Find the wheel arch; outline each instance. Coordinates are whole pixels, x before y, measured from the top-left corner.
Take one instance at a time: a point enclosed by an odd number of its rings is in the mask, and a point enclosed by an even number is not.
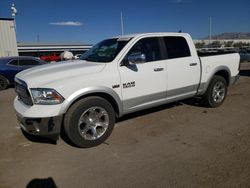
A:
[[[230,76],[231,78],[230,74],[231,75],[230,71],[226,70],[227,69],[223,69],[218,71],[212,76],[218,75],[216,76],[220,76],[223,77],[226,81],[228,87],[230,83]]]
[[[113,107],[115,111],[117,117],[120,117],[122,114],[123,113],[122,109],[122,103],[118,94],[111,89],[110,88],[102,87],[92,87],[90,88],[86,88],[78,91],[74,93],[67,98],[65,103],[64,104],[61,109],[61,113],[64,114],[67,112],[70,107],[78,101],[84,98],[92,96],[97,96],[106,99]]]
[[[198,95],[203,95],[207,90],[210,83],[212,79],[215,75],[222,76],[226,81],[228,87],[230,84],[231,72],[229,68],[225,66],[220,66],[216,68],[213,72],[209,78],[206,83],[200,85],[200,87],[198,91]]]

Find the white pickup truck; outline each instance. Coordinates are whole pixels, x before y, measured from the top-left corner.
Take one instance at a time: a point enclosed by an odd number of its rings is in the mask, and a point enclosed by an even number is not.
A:
[[[93,147],[105,141],[112,132],[116,119],[126,114],[140,110],[192,97],[201,96],[207,106],[216,107],[222,104],[227,94],[227,87],[238,79],[240,57],[238,53],[218,54],[212,54],[208,56],[198,56],[196,49],[190,35],[183,33],[146,33],[114,37],[103,41],[96,45],[77,60],[46,65],[24,71],[15,76],[15,89],[18,96],[14,99],[14,106],[21,128],[30,134],[46,136],[58,135],[63,127],[66,134],[77,147]]]

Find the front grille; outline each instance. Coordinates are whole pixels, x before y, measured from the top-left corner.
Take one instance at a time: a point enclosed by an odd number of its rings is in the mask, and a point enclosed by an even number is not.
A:
[[[18,96],[18,99],[23,102],[23,103],[27,105],[32,106],[33,104],[28,88],[26,83],[20,80],[17,80],[16,78],[15,83],[15,90]]]

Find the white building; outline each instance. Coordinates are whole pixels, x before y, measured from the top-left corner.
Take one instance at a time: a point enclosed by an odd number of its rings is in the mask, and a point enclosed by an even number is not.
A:
[[[13,56],[18,56],[17,44],[16,37],[15,26],[14,19],[10,18],[0,18],[0,57]]]
[[[65,51],[69,51],[73,53],[74,55],[77,54],[82,54],[88,50],[92,47],[92,45],[84,43],[42,43],[38,42],[40,43],[18,43],[17,45],[18,51],[20,56],[28,56],[39,57],[44,55],[48,55],[55,54],[59,55],[63,52]]]
[[[250,39],[215,39],[217,40],[213,39],[212,38],[211,43],[212,43],[217,41],[221,43],[221,44],[229,42],[233,41],[231,42],[235,43],[240,43],[238,42],[246,43],[250,43]],[[208,39],[197,39],[199,40],[194,40],[194,43],[198,43],[198,42],[202,43],[204,42],[207,46],[210,42],[210,40]]]

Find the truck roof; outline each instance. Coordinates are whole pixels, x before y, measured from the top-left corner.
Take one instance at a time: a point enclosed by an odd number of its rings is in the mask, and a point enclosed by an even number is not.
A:
[[[190,35],[187,33],[170,32],[154,32],[152,33],[138,33],[125,35],[121,35],[113,37],[111,38],[127,39],[133,38],[136,37],[140,37],[144,36],[142,37],[158,36],[185,36],[189,35],[188,36]]]

